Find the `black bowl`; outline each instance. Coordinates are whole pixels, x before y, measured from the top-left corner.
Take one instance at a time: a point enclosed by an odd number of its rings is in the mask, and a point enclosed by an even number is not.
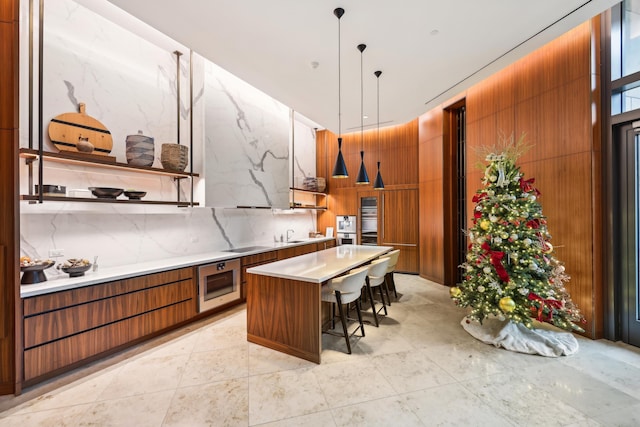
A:
[[[146,192],[142,191],[127,190],[125,191],[124,192],[125,196],[129,198],[131,200],[139,200],[147,194]]]
[[[61,267],[61,270],[66,273],[69,274],[69,277],[77,277],[84,276],[84,273],[90,269],[92,265],[88,264],[89,265],[84,265],[72,267]]]
[[[42,282],[47,281],[46,275],[44,274],[44,270],[50,268],[54,263],[53,261],[45,262],[29,266],[21,266],[20,268],[23,275],[20,284],[33,284]]]
[[[115,199],[116,198],[123,193],[124,190],[120,188],[96,187],[89,187],[89,190],[91,190],[92,194],[99,198]]]

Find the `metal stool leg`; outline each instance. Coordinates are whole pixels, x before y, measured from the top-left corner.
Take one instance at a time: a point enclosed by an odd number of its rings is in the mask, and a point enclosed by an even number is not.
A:
[[[379,323],[375,306],[375,302],[373,296],[373,292],[370,286],[368,275],[366,278],[366,285],[371,303],[371,307],[373,314],[376,328],[377,327],[379,327]]]
[[[348,353],[349,354],[351,354],[351,349],[348,331],[347,330],[347,325],[346,318],[344,314],[343,306],[341,300],[340,292],[339,291],[335,291],[336,298],[340,317],[343,328],[344,335],[346,342]]]

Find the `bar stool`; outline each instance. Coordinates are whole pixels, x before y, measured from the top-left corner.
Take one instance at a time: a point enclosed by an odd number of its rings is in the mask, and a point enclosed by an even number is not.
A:
[[[350,336],[354,335],[360,328],[363,338],[365,334],[362,318],[360,302],[361,289],[365,286],[365,281],[369,268],[367,266],[352,270],[348,274],[332,279],[322,287],[321,301],[332,303],[331,329],[335,329],[335,307],[337,305],[347,347],[347,353],[351,354]],[[355,302],[359,325],[353,332],[349,333],[347,327],[347,320],[355,321],[357,319],[352,319],[345,315],[343,305],[347,305],[353,302]],[[331,331],[323,331],[323,333],[339,336],[341,336]]]
[[[387,294],[390,287],[393,289],[394,295],[397,302],[398,296],[393,274],[395,270],[398,260],[400,254],[400,250],[398,249],[385,254],[380,258],[389,258],[389,262],[385,276],[385,284],[387,288]]]
[[[379,327],[378,315],[383,309],[385,317],[388,314],[385,301],[383,290],[381,285],[385,284],[385,276],[389,262],[389,258],[378,258],[370,263],[366,279],[366,284],[376,328]],[[374,298],[373,288],[378,288],[379,290],[382,306],[377,310]]]

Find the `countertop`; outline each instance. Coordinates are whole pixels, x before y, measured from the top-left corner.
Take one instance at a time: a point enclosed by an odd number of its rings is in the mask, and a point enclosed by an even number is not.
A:
[[[231,259],[235,259],[254,254],[290,247],[332,240],[335,238],[311,238],[307,239],[299,239],[294,242],[281,242],[264,245],[245,245],[254,249],[240,252],[229,252],[234,249],[219,251],[214,251],[183,256],[114,267],[107,267],[99,266],[97,271],[88,270],[82,277],[71,278],[66,275],[50,278],[46,281],[33,284],[23,284],[20,288],[21,298],[24,298],[97,284],[175,269]]]
[[[344,245],[332,248],[254,267],[247,269],[247,273],[315,283],[321,283],[378,257],[392,250],[394,247],[382,246]]]

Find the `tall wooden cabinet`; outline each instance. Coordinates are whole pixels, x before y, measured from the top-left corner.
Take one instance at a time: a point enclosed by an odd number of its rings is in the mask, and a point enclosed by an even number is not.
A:
[[[380,208],[380,218],[379,241],[381,245],[390,246],[402,250],[395,271],[415,273],[419,272],[418,255],[418,189],[401,189],[395,190],[383,191],[381,195]]]

